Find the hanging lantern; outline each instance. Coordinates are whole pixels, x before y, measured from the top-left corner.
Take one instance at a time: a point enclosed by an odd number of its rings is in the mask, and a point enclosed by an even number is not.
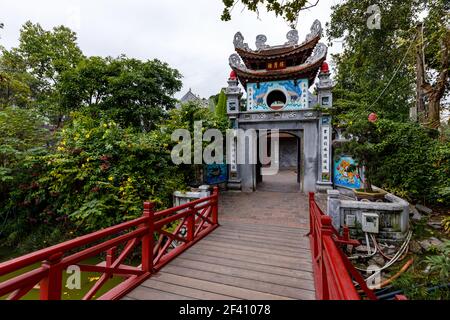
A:
[[[372,123],[375,123],[378,119],[378,117],[376,113],[371,113],[368,117],[368,121]]]

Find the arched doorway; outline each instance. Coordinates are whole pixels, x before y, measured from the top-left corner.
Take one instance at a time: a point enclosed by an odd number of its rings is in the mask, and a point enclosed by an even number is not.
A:
[[[263,172],[265,167],[270,167],[271,164],[262,165],[259,161],[256,167],[256,191],[283,192],[293,193],[301,191],[302,172],[301,163],[301,141],[300,137],[293,133],[289,132],[278,132],[279,146],[279,169],[276,174],[264,175]],[[266,139],[268,146],[267,144],[268,155],[271,156],[270,135],[269,133],[269,139]]]

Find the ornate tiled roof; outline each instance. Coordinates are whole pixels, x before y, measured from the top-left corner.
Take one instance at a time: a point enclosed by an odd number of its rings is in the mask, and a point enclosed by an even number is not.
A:
[[[299,44],[298,30],[292,30],[287,33],[286,37],[288,41],[284,45],[271,46],[266,43],[268,38],[264,35],[258,35],[256,39],[256,50],[252,50],[244,40],[244,38],[240,32],[236,33],[233,43],[236,51],[240,56],[248,68],[253,69],[255,65],[261,62],[270,62],[271,60],[290,59],[296,60],[298,65],[304,63],[311,54],[314,48],[320,39],[322,32],[320,21],[316,20],[311,28],[310,32],[302,43]]]
[[[253,70],[246,67],[241,61],[239,55],[235,54],[231,55],[229,60],[231,68],[236,72],[238,78],[243,86],[246,87],[247,82],[257,82],[292,79],[308,79],[310,87],[312,85],[322,64],[326,60],[327,49],[326,45],[319,43],[315,48],[313,54],[302,64],[278,70]]]
[[[315,78],[322,64],[326,60],[327,49],[326,45],[319,42],[322,32],[320,21],[315,20],[305,40],[299,44],[298,30],[290,30],[286,36],[288,41],[285,44],[276,46],[270,46],[266,44],[268,38],[264,35],[259,35],[256,39],[256,50],[252,50],[244,40],[244,38],[240,32],[236,33],[234,38],[235,54],[231,55],[229,60],[231,68],[235,71],[239,80],[246,87],[247,82],[257,82],[292,79],[308,79],[311,86],[314,82]]]

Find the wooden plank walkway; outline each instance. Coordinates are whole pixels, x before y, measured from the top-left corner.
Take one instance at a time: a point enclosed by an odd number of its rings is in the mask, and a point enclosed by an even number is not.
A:
[[[167,265],[158,273],[127,295],[124,299],[143,300],[192,300],[201,299],[212,300],[235,299],[257,300],[314,299],[315,297],[309,241],[305,234],[309,231],[302,227],[292,227],[275,225],[252,224],[226,220],[221,222],[221,226]]]

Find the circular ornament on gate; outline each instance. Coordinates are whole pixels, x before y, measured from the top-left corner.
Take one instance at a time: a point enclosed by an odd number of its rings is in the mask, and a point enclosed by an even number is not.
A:
[[[287,98],[284,92],[276,89],[276,90],[271,91],[267,96],[266,102],[270,109],[275,110],[280,110],[286,105],[287,99]]]

